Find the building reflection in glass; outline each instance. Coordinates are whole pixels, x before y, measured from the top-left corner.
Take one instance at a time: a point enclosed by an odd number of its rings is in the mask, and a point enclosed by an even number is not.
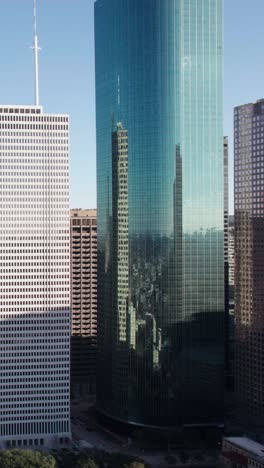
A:
[[[153,0],[150,7],[147,0],[98,0],[95,4],[97,139],[98,232],[98,409],[108,416],[135,424],[151,426],[177,426],[192,424],[220,424],[223,416],[224,354],[223,178],[222,89],[222,18],[221,1],[187,2]]]

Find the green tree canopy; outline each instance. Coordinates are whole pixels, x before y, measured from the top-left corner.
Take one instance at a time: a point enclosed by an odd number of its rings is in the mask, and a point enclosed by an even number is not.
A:
[[[91,458],[90,457],[88,458],[81,458],[78,462],[76,466],[76,468],[99,468],[99,467],[95,461]]]
[[[128,466],[128,468],[145,468],[145,464],[141,462],[135,461],[131,463]]]
[[[114,453],[109,456],[108,467],[111,468],[145,468],[145,464],[142,462],[138,461],[134,459],[129,455],[128,455],[121,453]]]
[[[15,450],[4,450],[0,451],[0,468],[56,468],[57,466],[55,459],[51,455],[35,451],[14,449]]]

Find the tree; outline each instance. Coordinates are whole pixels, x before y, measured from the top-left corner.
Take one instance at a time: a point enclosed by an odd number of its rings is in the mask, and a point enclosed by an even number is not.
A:
[[[99,468],[95,461],[91,458],[90,457],[88,458],[81,458],[78,462],[76,466],[76,468]]]
[[[53,456],[35,451],[14,449],[15,450],[6,450],[0,451],[0,468],[57,468],[56,462]]]
[[[141,462],[135,461],[131,463],[128,466],[128,468],[145,468],[145,464]]]
[[[108,463],[108,468],[145,468],[145,464],[141,461],[133,459],[134,458],[129,455],[128,455],[121,453],[114,453],[110,455]]]

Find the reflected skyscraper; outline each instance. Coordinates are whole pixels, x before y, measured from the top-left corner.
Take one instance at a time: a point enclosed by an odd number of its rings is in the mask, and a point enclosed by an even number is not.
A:
[[[120,342],[126,342],[127,338],[127,317],[128,295],[129,286],[128,283],[128,140],[127,131],[123,129],[122,124],[118,122],[117,130],[112,132],[112,195],[113,211],[112,224],[113,240],[112,238],[113,254],[113,310],[116,317],[115,332],[116,330],[116,340]]]
[[[128,327],[128,295],[129,291],[128,278],[128,137],[127,130],[123,129],[122,123],[118,122],[116,130],[115,128],[112,133],[112,299],[111,318],[112,348],[113,356],[118,356],[118,359],[112,359],[112,394],[114,406],[123,408],[126,404],[127,378],[128,354],[127,349]]]
[[[146,0],[96,0],[95,6],[97,152],[98,220],[98,359],[97,402],[99,411],[112,418],[135,424],[158,427],[194,424],[220,424],[223,417],[224,354],[224,275],[223,210],[222,53],[222,0],[204,0],[200,2],[155,0],[150,3]]]

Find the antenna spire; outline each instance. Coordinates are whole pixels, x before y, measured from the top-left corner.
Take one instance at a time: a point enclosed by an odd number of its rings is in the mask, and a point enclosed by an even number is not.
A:
[[[36,4],[36,0],[33,0],[34,4],[34,44],[32,48],[34,50],[35,66],[35,105],[39,107],[39,81],[38,52],[40,49],[38,46],[37,27],[37,21]]]

